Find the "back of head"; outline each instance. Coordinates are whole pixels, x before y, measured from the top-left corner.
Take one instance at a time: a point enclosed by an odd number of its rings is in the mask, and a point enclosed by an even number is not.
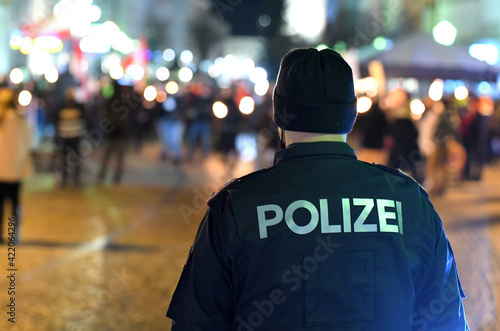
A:
[[[318,50],[313,48],[307,49],[297,49],[284,56],[282,60],[273,98],[274,108],[274,121],[277,126],[285,130],[305,132],[342,134],[350,132],[356,118],[357,113],[352,70],[339,53],[329,49]]]

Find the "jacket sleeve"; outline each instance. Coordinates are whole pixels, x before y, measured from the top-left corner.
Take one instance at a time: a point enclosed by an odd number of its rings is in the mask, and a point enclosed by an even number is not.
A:
[[[424,222],[421,257],[422,264],[419,270],[415,288],[416,294],[416,303],[414,310],[410,316],[410,320],[413,330],[470,330],[466,320],[462,299],[466,298],[460,282],[452,249],[443,229],[441,220],[428,200],[425,205],[431,222]]]
[[[216,331],[230,330],[232,321],[233,309],[233,291],[231,277],[227,260],[225,256],[227,244],[227,217],[228,213],[225,209],[225,199],[219,198],[207,211],[199,227],[197,235],[189,254],[188,259],[183,269],[166,315],[173,320],[172,331],[183,330],[212,330]]]

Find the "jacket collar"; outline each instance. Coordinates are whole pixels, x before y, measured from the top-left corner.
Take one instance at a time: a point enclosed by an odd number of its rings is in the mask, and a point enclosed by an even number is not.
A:
[[[309,157],[331,155],[349,157],[357,159],[354,151],[348,143],[340,142],[311,142],[309,143],[298,143],[292,144],[285,149],[286,150],[279,151],[275,154],[274,165],[278,164],[291,159]]]

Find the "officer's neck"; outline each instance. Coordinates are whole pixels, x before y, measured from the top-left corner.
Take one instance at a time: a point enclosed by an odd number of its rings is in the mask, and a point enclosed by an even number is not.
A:
[[[319,142],[325,141],[340,142],[346,142],[347,138],[347,134],[329,134],[319,133],[301,132],[284,130],[284,136],[286,145],[290,145],[296,143]]]

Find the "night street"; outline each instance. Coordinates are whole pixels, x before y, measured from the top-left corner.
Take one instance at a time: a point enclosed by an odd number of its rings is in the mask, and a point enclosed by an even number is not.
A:
[[[27,330],[170,330],[170,320],[164,317],[170,297],[204,211],[206,197],[233,176],[240,176],[252,170],[251,164],[224,162],[218,155],[211,155],[207,160],[176,166],[158,160],[157,145],[147,145],[140,152],[128,154],[124,182],[117,187],[107,183],[96,185],[95,176],[98,170],[97,158],[86,159],[82,188],[60,188],[53,173],[48,171],[35,173],[26,181],[23,191],[24,220],[21,226],[21,244],[16,247],[15,266],[15,325],[9,322],[10,285],[7,246],[3,245],[2,277],[0,282],[2,313],[0,329]],[[455,254],[464,290],[468,297],[464,302],[471,330],[493,331],[498,329],[496,308],[499,303],[500,287],[500,244],[499,237],[500,205],[500,166],[494,165],[486,168],[481,182],[455,182],[443,197],[431,198],[441,216]]]

